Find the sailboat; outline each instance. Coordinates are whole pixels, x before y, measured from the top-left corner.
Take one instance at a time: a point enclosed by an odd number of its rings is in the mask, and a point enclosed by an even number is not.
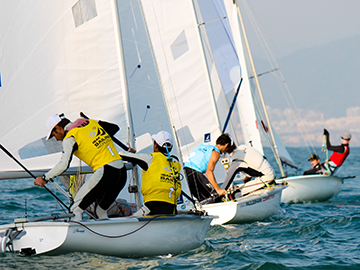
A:
[[[225,93],[218,75],[215,63],[211,61],[212,53],[207,41],[207,32],[202,30],[207,22],[203,20],[200,8],[201,2],[206,5],[206,1],[153,1],[141,0],[143,14],[152,49],[157,63],[158,73],[161,83],[164,87],[165,95],[173,125],[176,131],[176,135],[181,145],[181,156],[184,161],[194,149],[202,143],[214,143],[217,137],[222,133],[230,107],[226,100]],[[266,219],[275,213],[279,209],[281,192],[286,186],[279,185],[266,189],[264,189],[238,199],[206,204],[200,206],[210,214],[219,217],[212,220],[212,225],[220,224],[245,223]],[[235,140],[237,131],[231,120],[226,130]],[[224,168],[217,166],[215,174],[218,181],[225,178]],[[186,209],[190,202],[185,199],[183,204],[179,204],[180,209]],[[256,132],[249,128],[246,133],[256,136]],[[240,81],[240,75],[238,80],[233,88],[238,88]],[[245,95],[245,91],[241,90],[240,95]],[[260,141],[254,139],[254,145]]]
[[[141,12],[132,5],[135,1],[87,0],[44,1],[36,0],[29,2],[16,3],[11,1],[4,4],[0,12],[0,101],[1,121],[0,140],[2,148],[0,155],[0,179],[28,178],[32,175],[39,176],[50,169],[60,160],[61,148],[55,140],[46,141],[46,120],[51,114],[64,112],[71,121],[79,118],[79,112],[83,111],[94,119],[117,123],[122,129],[115,135],[119,141],[126,142],[140,153],[150,153],[152,142],[149,135],[164,130],[173,133],[161,86],[145,71],[154,65],[151,58],[144,56],[148,48],[142,47],[142,41],[147,39],[146,34],[135,28],[142,22],[134,19]],[[203,213],[198,215],[190,214],[155,216],[134,215],[103,220],[87,219],[80,222],[71,221],[71,214],[63,201],[63,212],[42,216],[47,210],[47,205],[42,205],[42,212],[32,218],[26,216],[0,226],[1,252],[30,255],[49,254],[62,254],[70,252],[86,252],[127,257],[136,257],[175,254],[199,247],[203,243],[213,217]],[[129,189],[124,189],[119,195],[135,201],[135,205],[141,205],[142,199],[139,193],[141,182],[139,170],[129,164]],[[68,171],[72,174],[76,171],[91,173],[86,165],[74,158]],[[136,45],[138,49],[135,55],[128,50]],[[173,154],[178,155],[176,148]]]
[[[264,120],[259,121],[269,142],[280,170],[282,177],[276,181],[281,184],[284,180],[288,183],[289,187],[282,192],[281,202],[287,203],[308,202],[320,202],[328,200],[339,193],[344,180],[342,178],[332,175],[317,175],[295,176],[286,176],[283,170],[283,166],[297,167],[291,157],[275,132],[272,128],[271,123],[267,114],[265,104],[262,96],[261,89],[256,70],[252,59],[250,47],[246,37],[246,33],[240,10],[239,0],[234,1],[224,1],[229,16],[229,20],[234,29],[239,28],[232,34],[242,33],[243,39],[246,46],[247,55],[249,60],[249,65],[251,67],[255,84],[255,88],[259,97],[261,105],[258,106],[259,113]],[[249,125],[258,126],[253,122],[248,122]],[[244,50],[238,46],[237,50]]]

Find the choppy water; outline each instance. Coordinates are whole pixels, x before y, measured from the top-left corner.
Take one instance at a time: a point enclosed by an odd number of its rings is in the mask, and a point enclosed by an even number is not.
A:
[[[266,221],[243,225],[212,226],[208,232],[205,243],[197,249],[170,258],[158,257],[135,259],[126,259],[115,257],[83,253],[75,253],[59,256],[47,256],[21,257],[10,254],[0,254],[0,269],[112,269],[360,269],[360,189],[359,185],[360,177],[359,167],[360,148],[352,148],[350,155],[338,174],[342,176],[356,175],[358,177],[346,179],[341,192],[329,201],[325,203],[301,204],[282,204],[278,213]],[[47,194],[45,190],[33,186],[33,180],[0,181],[1,194],[0,199],[0,224],[10,223],[15,218],[24,217],[24,201],[26,198],[29,217],[33,217],[36,213],[47,214],[55,207],[52,197]],[[290,148],[290,153],[298,164],[305,169],[310,168],[310,164],[307,160],[309,153],[306,148]]]

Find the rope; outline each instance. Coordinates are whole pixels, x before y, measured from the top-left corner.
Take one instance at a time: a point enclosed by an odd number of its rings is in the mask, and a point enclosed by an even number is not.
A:
[[[165,145],[168,157],[167,159],[169,162],[171,170],[172,175],[171,175],[173,179],[174,183],[174,204],[176,207],[177,203],[177,194],[178,184],[177,182],[179,178],[180,180],[179,172],[177,175],[174,168],[174,167],[172,163],[172,158],[171,158],[169,150],[167,145]],[[173,214],[175,214],[176,208],[174,208],[174,210]]]
[[[76,221],[71,221],[69,222],[75,223],[81,226],[82,226],[89,231],[99,236],[107,238],[121,238],[132,234],[140,230],[150,223],[152,220],[158,217],[160,217],[161,216],[159,215],[153,217],[143,225],[137,229],[133,231],[122,235],[112,236],[99,233],[91,229],[87,226],[80,222]],[[173,216],[171,215],[161,215],[162,216]]]

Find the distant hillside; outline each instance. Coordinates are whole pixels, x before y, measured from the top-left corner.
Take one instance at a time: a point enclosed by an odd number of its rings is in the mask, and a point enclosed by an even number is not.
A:
[[[322,47],[305,49],[296,52],[281,59],[277,59],[292,96],[298,108],[315,110],[324,113],[325,117],[339,117],[346,116],[346,108],[360,106],[360,82],[359,78],[360,70],[360,36],[346,39],[331,43]],[[266,102],[269,107],[283,109],[288,107],[280,92],[278,92],[279,87],[278,83],[274,81],[274,76],[278,76],[275,71],[272,75],[265,75],[260,77],[260,82],[262,86]],[[255,63],[258,73],[272,69],[268,63],[261,59],[255,58]]]

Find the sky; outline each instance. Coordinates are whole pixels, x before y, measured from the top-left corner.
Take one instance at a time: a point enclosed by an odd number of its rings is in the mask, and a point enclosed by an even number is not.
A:
[[[272,42],[278,50],[283,56],[304,48],[319,47],[334,41],[355,36],[360,35],[360,18],[359,14],[360,6],[360,1],[356,0],[273,0],[252,0],[246,2],[263,33],[271,38]],[[261,52],[259,47],[252,46],[252,53],[256,56]],[[254,33],[248,31],[247,35],[250,40],[254,40]]]
[[[244,0],[240,0],[245,24],[248,29],[251,23],[247,15],[250,11],[275,58],[281,58],[305,49],[318,48],[343,39],[360,36],[360,18],[359,14],[360,6],[359,0],[274,0],[247,0],[244,6]],[[302,128],[305,133],[310,133],[305,136],[314,146],[321,146],[322,140],[321,125],[325,125],[330,131],[332,144],[340,144],[338,139],[345,130],[351,132],[353,136],[351,146],[360,146],[360,129],[356,127],[360,121],[360,104],[353,104],[347,108],[336,108],[343,113],[328,117],[320,110],[315,110],[311,113],[298,106],[296,111],[300,113],[304,124]],[[268,111],[272,117],[272,122],[286,146],[304,145],[291,117],[287,117],[290,111],[269,106]],[[247,31],[253,58],[265,58],[263,49],[254,31]],[[352,95],[353,88],[349,87],[341,90],[343,95]],[[288,85],[296,84],[289,78],[285,78]],[[281,129],[285,125],[287,129],[286,134],[281,134]],[[336,94],[331,92],[327,95]],[[280,67],[283,71],[285,67]]]

